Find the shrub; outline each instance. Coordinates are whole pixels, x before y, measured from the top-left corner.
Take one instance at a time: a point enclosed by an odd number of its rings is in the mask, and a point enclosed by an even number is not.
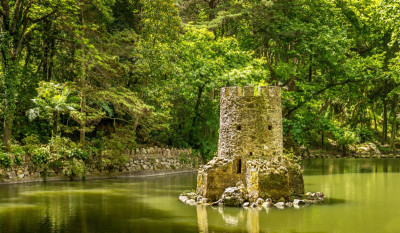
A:
[[[0,153],[0,164],[4,167],[9,167],[12,163],[12,159],[9,153]]]
[[[14,163],[18,165],[19,166],[23,165],[22,164],[22,159],[20,155],[21,154],[14,154]]]
[[[57,136],[58,137],[54,137],[51,139],[49,144],[51,149],[51,152],[57,153],[63,156],[64,156],[68,155],[70,150],[76,148],[77,148],[77,146],[70,138]]]
[[[23,156],[25,154],[24,147],[21,146],[17,144],[13,144],[12,146],[11,144],[11,151],[14,156],[14,158],[13,162],[19,166],[22,165],[22,160],[21,156]]]
[[[36,135],[27,135],[22,141],[25,145],[24,144],[24,149],[26,153],[33,154],[33,151],[39,148],[40,142],[39,137]]]
[[[357,134],[360,139],[361,143],[372,140],[374,135],[373,131],[365,127],[361,127],[356,130]]]
[[[103,158],[101,159],[103,167],[104,167],[109,170],[112,170],[119,166],[122,166],[129,162],[129,157],[123,154],[114,153],[114,151],[104,151],[102,156]]]
[[[181,163],[186,164],[188,163],[188,155],[186,153],[182,153],[180,158],[178,159]]]
[[[82,160],[86,160],[89,159],[89,154],[81,149],[79,148],[75,148],[71,150],[70,150],[67,155],[68,158],[74,158]]]
[[[44,165],[48,163],[49,159],[49,153],[46,148],[38,148],[33,151],[33,155],[32,160],[34,164],[39,165]]]
[[[345,131],[344,133],[339,135],[338,138],[338,144],[343,146],[347,146],[353,144],[355,144],[359,142],[359,138],[357,137],[356,133],[349,131]]]
[[[71,159],[73,160],[65,161],[65,163],[63,165],[63,174],[70,177],[71,178],[75,176],[82,176],[82,178],[85,174],[86,167],[83,161],[75,158]]]

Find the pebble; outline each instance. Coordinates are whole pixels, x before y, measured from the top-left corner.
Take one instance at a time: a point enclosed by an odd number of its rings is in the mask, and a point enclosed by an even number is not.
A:
[[[180,195],[182,196],[178,196],[180,197],[178,198],[181,202],[186,203],[186,202],[188,199],[188,197],[186,196]]]
[[[294,199],[293,204],[298,205],[305,205],[305,202],[303,200],[299,199]]]
[[[283,202],[279,202],[274,205],[279,208],[280,207],[284,207],[285,205],[285,203]]]
[[[190,199],[186,201],[186,204],[192,205],[196,205],[196,201],[194,199]]]

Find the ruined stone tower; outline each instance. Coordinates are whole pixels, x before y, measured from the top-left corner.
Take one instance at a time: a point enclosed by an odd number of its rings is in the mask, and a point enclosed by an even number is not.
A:
[[[218,156],[199,169],[197,181],[197,193],[202,196],[212,201],[218,200],[227,188],[242,184],[250,199],[270,197],[275,199],[288,198],[290,193],[304,193],[304,187],[301,169],[297,164],[292,164],[286,157],[282,157],[283,149],[283,132],[282,125],[281,92],[280,87],[264,86],[256,88],[247,86],[248,87],[226,87],[221,89],[220,102],[220,127],[218,149]]]
[[[220,126],[218,150],[218,156],[222,158],[250,158],[248,159],[261,158],[270,159],[273,157],[281,156],[283,148],[282,143],[283,139],[282,122],[281,97],[280,87],[270,86],[264,86],[256,88],[248,86],[243,88],[239,87],[226,87],[221,89],[220,104]]]

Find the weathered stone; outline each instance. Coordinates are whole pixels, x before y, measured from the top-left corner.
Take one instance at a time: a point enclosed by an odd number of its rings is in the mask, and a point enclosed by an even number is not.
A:
[[[194,199],[190,199],[188,200],[184,203],[191,205],[196,205],[196,201]]]
[[[287,202],[284,204],[288,207],[292,207],[293,205],[293,203],[291,202]]]
[[[299,199],[294,199],[293,204],[298,205],[304,205],[305,203],[303,200]]]
[[[369,156],[380,157],[381,153],[374,143],[363,143],[365,144],[358,145],[358,147],[354,150],[356,154],[362,157],[371,157]],[[384,155],[382,155],[382,156],[386,156]]]
[[[243,192],[240,188],[236,187],[228,187],[230,188],[226,188],[222,196],[222,201],[224,205],[229,206],[241,206],[244,202],[245,201]]]
[[[274,205],[279,208],[284,208],[285,206],[285,202],[278,202]]]
[[[262,205],[262,207],[266,208],[270,208],[274,206],[274,205],[271,200],[272,199],[267,199]]]
[[[263,199],[271,197],[273,201],[288,200],[291,194],[304,194],[304,184],[302,172],[299,166],[286,157],[282,157],[283,146],[282,137],[282,115],[280,93],[280,87],[260,87],[256,90],[252,87],[227,87],[221,89],[220,108],[220,125],[218,149],[218,155],[199,169],[197,180],[197,193],[202,196],[214,202],[221,198],[221,202],[227,205],[240,206],[246,200],[259,206],[263,204]],[[228,187],[236,186],[240,191],[240,197],[230,194],[232,190]]]
[[[13,179],[15,177],[15,173],[13,172],[7,172],[6,174],[6,178],[9,179]]]
[[[261,198],[265,198],[270,197],[273,201],[277,201],[281,199],[281,198],[288,199],[290,194],[289,178],[288,174],[275,172],[273,173],[266,173],[260,174],[259,178],[260,180],[260,193],[262,194]]]
[[[262,205],[264,202],[265,201],[261,198],[258,198],[256,202],[256,203],[258,206],[262,206]]]
[[[181,202],[186,203],[186,202],[189,198],[187,196],[181,195],[177,198],[181,201]]]
[[[282,155],[282,127],[281,110],[280,87],[260,87],[256,91],[254,87],[227,87],[221,89],[220,117],[220,128],[218,156],[222,158],[234,158],[238,156],[250,156],[254,158],[265,157],[273,158],[272,157]]]

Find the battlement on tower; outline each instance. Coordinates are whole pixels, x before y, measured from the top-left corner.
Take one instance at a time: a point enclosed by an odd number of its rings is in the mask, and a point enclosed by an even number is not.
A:
[[[243,87],[236,86],[232,87],[227,87],[221,88],[221,97],[233,97],[254,96],[260,96],[268,98],[280,98],[281,94],[281,88],[276,86],[261,86],[257,87],[247,86]]]

